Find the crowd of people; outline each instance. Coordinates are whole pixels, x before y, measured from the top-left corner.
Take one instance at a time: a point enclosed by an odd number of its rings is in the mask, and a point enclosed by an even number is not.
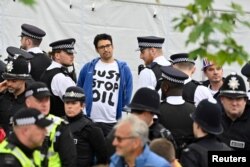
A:
[[[49,44],[52,49],[51,53],[46,53],[39,47],[46,32],[38,27],[24,23],[21,27],[20,47],[9,46],[6,50],[9,56],[1,63],[0,102],[0,167],[40,167],[108,166],[115,167],[141,167],[145,166],[160,167],[208,167],[208,151],[231,151],[250,150],[250,134],[248,130],[250,123],[250,114],[249,97],[244,80],[240,74],[232,73],[227,76],[223,76],[223,68],[206,59],[203,60],[203,71],[208,80],[204,81],[193,80],[192,76],[195,72],[195,59],[190,58],[187,53],[178,53],[171,55],[168,61],[164,55],[162,48],[165,38],[153,36],[137,37],[139,54],[144,63],[138,67],[138,83],[134,85],[131,71],[127,63],[116,59],[113,53],[113,43],[111,35],[105,33],[96,35],[93,41],[95,49],[99,56],[84,64],[77,77],[74,66],[74,46],[77,40],[70,38],[57,40]],[[242,69],[241,73],[250,81],[250,64],[247,63]],[[132,98],[133,89],[137,90]]]

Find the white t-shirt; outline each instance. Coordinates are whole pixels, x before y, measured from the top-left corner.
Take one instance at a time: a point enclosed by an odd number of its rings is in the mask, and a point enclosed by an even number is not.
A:
[[[118,96],[120,84],[120,76],[117,62],[115,61],[112,63],[105,63],[101,61],[98,61],[95,67],[94,73],[93,76],[93,84],[92,88],[93,94],[93,100],[91,113],[90,117],[94,122],[98,122],[113,123],[117,121],[116,118],[117,105],[118,101]]]

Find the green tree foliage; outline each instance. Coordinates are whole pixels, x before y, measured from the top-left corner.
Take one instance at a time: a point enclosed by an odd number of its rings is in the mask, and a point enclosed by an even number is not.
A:
[[[235,3],[231,3],[230,7],[232,11],[228,12],[222,12],[216,11],[212,8],[213,0],[194,0],[194,3],[188,5],[185,9],[186,9],[185,14],[183,14],[179,17],[173,19],[174,27],[177,31],[183,32],[187,29],[191,30],[188,35],[186,42],[186,46],[193,44],[198,47],[191,51],[189,54],[191,58],[198,57],[202,58],[205,57],[221,66],[226,63],[230,64],[236,62],[242,64],[249,59],[249,55],[244,49],[242,45],[238,44],[236,40],[233,37],[234,30],[237,28],[237,25],[242,25],[250,28],[250,22],[242,20],[245,13],[240,5]]]
[[[33,6],[36,2],[36,0],[19,0],[20,2],[26,5],[28,5]]]

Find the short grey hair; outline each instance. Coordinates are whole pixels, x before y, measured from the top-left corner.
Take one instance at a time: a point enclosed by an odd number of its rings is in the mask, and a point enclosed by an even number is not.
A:
[[[144,121],[140,119],[136,116],[132,114],[129,114],[129,115],[122,117],[117,123],[114,127],[115,131],[121,124],[128,123],[131,127],[131,136],[135,137],[139,137],[141,140],[143,145],[141,146],[144,146],[148,141],[149,130],[148,126]]]

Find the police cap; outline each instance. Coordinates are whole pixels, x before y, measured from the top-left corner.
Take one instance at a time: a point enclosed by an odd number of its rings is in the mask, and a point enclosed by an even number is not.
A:
[[[185,80],[188,79],[188,75],[187,75],[181,71],[171,66],[162,66],[161,69],[162,73],[162,77],[163,81],[164,79],[177,84],[184,84]]]
[[[162,48],[162,46],[164,42],[165,39],[160,37],[152,36],[146,36],[142,37],[137,37],[139,47],[138,51],[139,50],[146,48]]]
[[[215,99],[211,98],[212,99],[205,99],[200,102],[197,107],[195,111],[196,112],[191,113],[191,118],[196,122],[208,133],[217,135],[222,133],[223,132],[223,128],[221,123],[222,121],[222,116],[221,118],[222,111],[221,107],[217,102]]]
[[[20,56],[21,57],[26,58],[24,59],[29,60],[33,58],[33,55],[28,52],[27,52],[24,50],[16,47],[10,46],[9,48],[8,46],[6,50],[8,54],[8,58],[4,60],[10,61],[8,60],[15,59]]]
[[[21,27],[22,31],[20,36],[23,37],[21,36],[25,36],[36,39],[41,39],[46,35],[45,31],[44,31],[41,29],[35,26],[28,24],[22,24]]]
[[[250,63],[249,62],[247,63],[242,67],[241,72],[244,76],[248,78],[249,81],[250,75]]]
[[[220,93],[219,96],[224,96],[233,98],[248,97],[247,94],[245,83],[242,77],[237,74],[234,72],[232,73],[226,77],[223,83],[223,84],[220,89]]]
[[[46,84],[42,82],[36,82],[38,81],[34,82],[33,82],[30,84],[29,85],[26,90],[25,95],[26,98],[30,96],[34,96],[35,98],[40,99],[42,98],[51,96],[51,94]]]
[[[48,126],[54,122],[50,120],[45,117],[41,112],[36,109],[30,108],[23,108],[16,112],[16,113],[13,117],[13,122],[14,126],[34,125],[36,125],[40,127],[44,128]]]
[[[141,111],[146,111],[150,112],[154,114],[160,115],[159,106],[160,108],[160,98],[158,92],[150,88],[144,87],[139,89],[138,89],[135,94],[130,104],[126,106],[125,110],[129,111],[133,110],[134,112]]]
[[[179,54],[174,54],[170,56],[170,60],[171,59],[173,64],[184,62],[188,62],[194,64],[195,64],[195,60],[197,59],[192,59],[188,57],[190,56],[186,53],[177,53]]]
[[[66,90],[65,94],[63,96],[63,100],[64,102],[69,101],[79,101],[83,102],[85,101],[85,97],[84,90],[81,88],[77,86],[70,86],[72,87],[68,87]]]
[[[74,45],[76,41],[74,38],[68,38],[70,39],[65,39],[56,41],[49,44],[51,45],[48,46],[52,47],[52,51],[61,50],[67,51],[66,52],[71,54],[75,53],[74,49]]]
[[[2,74],[3,78],[9,80],[14,79],[18,79],[23,80],[30,79],[31,77],[29,73],[28,64],[28,62],[22,57],[18,57],[17,59],[13,59],[9,61],[6,65],[6,68],[4,73]]]

